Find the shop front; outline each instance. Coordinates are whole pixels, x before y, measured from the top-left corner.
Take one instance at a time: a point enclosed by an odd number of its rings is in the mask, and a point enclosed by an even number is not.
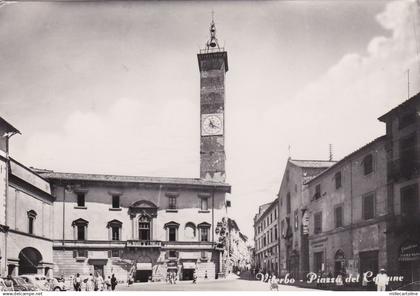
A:
[[[403,276],[404,283],[409,283],[420,280],[420,246],[419,242],[412,240],[407,240],[402,243],[399,249],[399,258],[398,256],[400,275]]]
[[[193,276],[195,271],[196,271],[196,262],[183,262],[182,265],[182,273],[181,280],[193,280]]]
[[[136,264],[135,281],[138,282],[148,282],[152,277],[152,263],[138,263]]]

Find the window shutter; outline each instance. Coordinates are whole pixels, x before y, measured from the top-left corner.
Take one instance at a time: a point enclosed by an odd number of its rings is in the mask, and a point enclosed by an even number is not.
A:
[[[76,258],[77,256],[77,250],[73,250],[73,258]]]
[[[165,254],[165,259],[167,260],[169,257],[169,251],[166,251]]]
[[[111,258],[112,256],[112,252],[110,249],[108,252],[108,258]]]

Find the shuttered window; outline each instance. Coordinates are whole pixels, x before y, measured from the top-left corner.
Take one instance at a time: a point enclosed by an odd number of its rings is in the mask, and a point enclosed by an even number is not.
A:
[[[363,198],[363,206],[362,204],[363,210],[363,219],[367,220],[370,219],[374,218],[375,214],[375,197],[373,193],[366,195]]]
[[[314,214],[314,233],[317,234],[322,232],[322,212],[319,212]]]

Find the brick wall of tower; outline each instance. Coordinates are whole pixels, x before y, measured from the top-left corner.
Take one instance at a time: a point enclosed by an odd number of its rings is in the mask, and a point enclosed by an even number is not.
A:
[[[217,52],[213,53],[198,54],[200,73],[200,114],[212,114],[219,113],[224,114],[225,86],[225,74],[227,70],[227,52]],[[217,181],[225,182],[225,162],[224,135],[213,136],[201,136],[200,149],[200,177]]]

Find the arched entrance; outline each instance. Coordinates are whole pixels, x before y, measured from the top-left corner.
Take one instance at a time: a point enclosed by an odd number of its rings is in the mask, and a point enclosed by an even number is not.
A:
[[[40,252],[36,249],[31,247],[27,247],[27,248],[22,249],[20,253],[19,254],[19,275],[24,274],[32,274],[37,273],[37,269],[39,265],[42,260],[42,256]]]

